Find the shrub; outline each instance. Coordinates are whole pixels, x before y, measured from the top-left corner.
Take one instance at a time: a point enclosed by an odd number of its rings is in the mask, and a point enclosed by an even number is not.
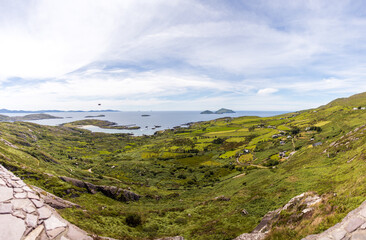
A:
[[[226,140],[221,138],[217,138],[213,140],[212,143],[217,144],[221,144]]]
[[[291,134],[296,135],[299,133],[300,133],[300,129],[297,127],[295,127],[290,130]]]
[[[133,213],[131,214],[130,214],[126,217],[126,221],[125,219],[127,225],[131,227],[136,227],[140,225],[141,225],[141,219],[140,215]]]

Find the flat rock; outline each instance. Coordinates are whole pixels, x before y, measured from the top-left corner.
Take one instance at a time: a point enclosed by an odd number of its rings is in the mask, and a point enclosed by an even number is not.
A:
[[[15,193],[20,193],[25,191],[21,188],[15,188],[13,189]]]
[[[36,209],[34,205],[30,206],[28,206],[24,208],[24,211],[28,213],[32,213],[36,211]]]
[[[91,237],[86,235],[83,231],[78,229],[74,226],[70,225],[69,228],[67,235],[66,235],[69,239],[74,240],[94,240]]]
[[[41,236],[40,234],[39,239],[36,240],[49,240],[49,239],[45,231],[42,231]]]
[[[27,193],[23,192],[19,193],[15,193],[14,196],[15,198],[19,199],[23,199],[27,198]]]
[[[25,219],[26,215],[23,211],[19,210],[15,210],[12,214],[13,216],[23,219]]]
[[[361,216],[366,218],[366,208],[362,209],[359,213],[360,216],[361,214]]]
[[[361,231],[357,231],[352,234],[350,238],[350,240],[365,240],[366,238],[366,231],[364,230],[359,230]]]
[[[66,228],[67,227],[60,227],[56,228],[52,230],[47,231],[47,234],[50,239],[53,239],[60,235],[61,233],[65,232]]]
[[[39,216],[39,219],[48,219],[52,214],[51,210],[49,209],[45,206],[44,206],[38,209]]]
[[[20,209],[25,210],[26,207],[33,206],[33,203],[28,199],[14,199],[10,202],[13,204],[13,208],[16,209]]]
[[[10,214],[3,214],[1,215],[0,216],[0,239],[5,240],[20,240],[23,234],[26,229],[24,221],[16,217],[15,217]]]
[[[42,208],[40,207],[44,206],[44,201],[42,200],[31,199],[31,200],[33,203],[37,208]]]
[[[39,200],[39,196],[32,192],[28,192],[28,198],[33,199]]]
[[[7,184],[4,182],[5,181],[0,178],[0,184],[1,186],[5,186]]]
[[[333,238],[336,240],[340,240],[344,238],[344,237],[347,233],[348,232],[343,229],[339,228],[339,229],[334,230],[332,233]]]
[[[23,186],[25,185],[21,183],[23,182],[19,181],[20,182],[16,181],[8,180],[8,184],[12,187],[15,188],[19,188]]]
[[[30,192],[32,192],[32,189],[27,186],[25,186],[24,185],[23,190]]]
[[[0,214],[4,214],[11,213],[12,211],[12,204],[10,203],[0,203]]]
[[[44,228],[44,226],[42,225],[40,225],[30,233],[28,234],[24,240],[36,240],[41,234]]]
[[[327,236],[322,236],[324,237],[321,237],[317,240],[333,240],[331,237]]]
[[[347,232],[352,232],[362,225],[363,223],[364,225],[365,221],[359,217],[354,217],[350,219],[347,224],[345,228]]]
[[[53,216],[51,216],[51,217],[44,221],[45,227],[47,231],[62,227],[66,227],[66,224],[58,219],[57,217]]]
[[[359,228],[362,229],[366,229],[366,223],[365,223]]]
[[[13,189],[11,188],[9,188],[5,186],[0,186],[0,193],[1,191],[0,198],[0,202],[6,201],[13,198]]]
[[[25,220],[25,221],[27,225],[28,226],[34,228],[37,226],[38,220],[38,216],[31,214],[27,214]]]

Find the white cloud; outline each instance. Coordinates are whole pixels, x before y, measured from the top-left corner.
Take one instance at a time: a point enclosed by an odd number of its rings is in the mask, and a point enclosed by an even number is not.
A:
[[[258,90],[257,95],[269,95],[277,92],[280,90],[273,88],[266,88]]]
[[[296,102],[294,98],[313,94],[314,98],[308,105],[312,107],[317,96],[350,93],[366,90],[364,84],[364,58],[366,35],[363,30],[366,26],[366,20],[355,3],[348,1],[331,2],[325,1],[243,1],[241,7],[233,7],[230,2],[207,3],[190,0],[155,1],[117,0],[71,0],[59,1],[38,0],[29,2],[4,2],[0,11],[0,100],[10,108],[62,108],[76,108],[87,109],[103,100],[107,106],[118,108],[125,105],[173,108],[174,104],[183,108],[188,107],[212,106],[220,102],[242,109],[256,107],[264,109],[289,102],[306,108],[306,102]],[[24,78],[18,84],[11,77]]]

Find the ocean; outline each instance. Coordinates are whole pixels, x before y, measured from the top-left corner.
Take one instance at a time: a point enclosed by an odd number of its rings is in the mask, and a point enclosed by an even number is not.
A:
[[[87,119],[93,119],[106,120],[117,123],[119,125],[123,125],[140,126],[141,128],[137,130],[104,129],[93,126],[86,126],[84,128],[94,132],[115,133],[130,133],[136,136],[149,135],[153,134],[157,131],[168,129],[178,126],[183,126],[188,123],[192,122],[205,121],[226,117],[254,116],[265,117],[273,116],[288,113],[283,111],[237,111],[236,113],[228,114],[202,114],[198,111],[133,111],[127,112],[122,112],[56,112],[46,113],[54,116],[63,117],[62,119],[50,119],[30,121],[31,122],[43,125],[48,125],[55,126],[63,123]],[[10,113],[7,116],[23,116],[28,114]],[[87,116],[96,116],[98,115],[105,115],[105,117],[85,118]],[[143,115],[150,115],[148,116],[141,116]]]

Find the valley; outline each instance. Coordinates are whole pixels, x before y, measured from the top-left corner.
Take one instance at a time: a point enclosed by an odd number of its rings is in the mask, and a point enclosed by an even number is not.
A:
[[[337,223],[366,199],[365,171],[366,129],[366,111],[358,107],[366,106],[366,93],[343,99],[339,99],[318,108],[270,117],[226,117],[209,121],[192,123],[187,127],[158,131],[154,135],[136,137],[125,134],[94,133],[77,127],[80,121],[60,126],[43,126],[26,122],[0,122],[0,163],[28,183],[81,206],[61,209],[59,213],[66,219],[89,233],[120,239],[151,239],[170,236],[182,236],[186,239],[232,239],[244,233],[253,231],[266,213],[282,207],[294,197],[307,191],[322,198],[307,214],[301,214],[302,206],[281,212],[266,239],[301,239],[311,234],[320,233]],[[101,123],[105,121],[89,119],[84,121]]]

